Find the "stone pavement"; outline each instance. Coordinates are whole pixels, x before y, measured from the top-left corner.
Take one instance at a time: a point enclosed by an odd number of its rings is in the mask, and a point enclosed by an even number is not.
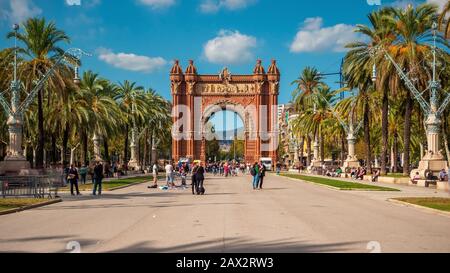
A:
[[[265,181],[266,190],[253,192],[250,177],[226,178],[209,176],[206,182],[207,196],[193,196],[189,190],[175,190],[166,192],[148,189],[146,183],[113,192],[106,192],[104,196],[95,198],[87,194],[76,198],[65,196],[63,203],[0,217],[0,252],[68,252],[67,243],[74,241],[79,242],[82,252],[239,252],[247,253],[276,252],[369,252],[368,246],[379,244],[382,252],[450,252],[450,217],[430,213],[417,209],[387,202],[387,198],[407,196],[447,196],[449,194],[428,189],[407,188],[402,192],[342,192],[281,177],[269,175]]]

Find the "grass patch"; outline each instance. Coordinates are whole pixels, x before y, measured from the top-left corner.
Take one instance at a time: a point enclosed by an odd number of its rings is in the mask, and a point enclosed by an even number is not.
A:
[[[47,202],[50,200],[48,199],[27,198],[0,198],[0,211],[4,211],[14,209],[22,208]]]
[[[450,198],[397,198],[399,199],[394,199],[396,200],[412,204],[430,208],[448,212],[450,212]]]
[[[113,190],[117,188],[126,186],[137,183],[144,183],[153,181],[153,176],[145,176],[143,177],[133,177],[129,178],[119,179],[108,181],[104,181],[102,184],[102,190],[104,191],[108,191]],[[93,188],[93,184],[80,184],[79,182],[79,190],[82,191],[91,191]],[[61,189],[61,191],[70,191],[70,183],[69,185]]]
[[[282,174],[282,176],[314,183],[333,187],[337,188],[341,190],[356,190],[379,191],[398,191],[400,190],[389,188],[363,184],[344,181],[319,177],[306,176],[302,175],[288,174]]]

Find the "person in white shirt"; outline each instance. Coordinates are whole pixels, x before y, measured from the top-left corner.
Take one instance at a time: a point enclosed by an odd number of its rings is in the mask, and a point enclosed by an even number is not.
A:
[[[170,163],[165,166],[166,173],[167,185],[172,188],[174,187],[173,170],[174,170],[172,164],[171,165]]]
[[[158,167],[156,163],[155,163],[152,168],[153,184],[153,185],[149,187],[149,188],[153,189],[159,187],[157,186],[158,176]]]

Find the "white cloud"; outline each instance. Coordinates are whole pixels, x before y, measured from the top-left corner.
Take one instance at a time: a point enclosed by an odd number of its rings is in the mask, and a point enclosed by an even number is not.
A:
[[[165,67],[167,65],[167,61],[161,57],[154,57],[140,56],[135,54],[129,53],[115,53],[109,49],[101,48],[97,50],[99,54],[99,59],[117,68],[132,71],[139,72],[150,73]]]
[[[387,5],[396,7],[405,8],[409,5],[417,6],[418,5],[424,3],[424,1],[414,0],[397,0]],[[440,13],[442,11],[444,7],[448,0],[426,0],[426,3],[436,5],[439,9]]]
[[[258,0],[203,0],[200,5],[200,10],[205,13],[215,13],[219,11],[220,9],[235,10],[242,9],[247,7],[252,4],[253,4]]]
[[[339,24],[329,27],[323,27],[323,18],[318,17],[314,18],[309,18],[305,20],[303,25],[296,35],[290,47],[290,51],[295,53],[308,52],[320,52],[327,51],[342,52],[346,51],[345,45],[353,41],[358,40],[358,34],[354,33],[355,26],[344,24]]]
[[[221,64],[231,64],[242,63],[250,60],[253,58],[252,49],[256,48],[257,43],[257,39],[254,37],[242,34],[237,31],[221,30],[218,35],[218,36],[213,39],[208,41],[204,46],[204,54],[208,61],[212,63]]]
[[[142,4],[148,6],[154,9],[157,9],[166,8],[174,5],[177,2],[174,0],[137,0]]]
[[[438,6],[439,7],[439,11],[442,12],[444,8],[444,7],[448,2],[448,0],[427,0],[427,3],[432,4],[434,4]]]
[[[42,10],[34,4],[32,0],[2,0],[0,3],[0,19],[7,20],[12,23],[20,23],[31,17],[37,16],[42,14]]]

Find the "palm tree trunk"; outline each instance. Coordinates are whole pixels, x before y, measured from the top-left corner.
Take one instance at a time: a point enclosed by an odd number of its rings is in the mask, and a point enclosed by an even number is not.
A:
[[[372,173],[372,155],[371,151],[370,132],[370,119],[369,104],[368,100],[366,100],[364,110],[364,134],[366,150],[366,167],[368,171],[368,173]]]
[[[149,158],[149,162],[151,166],[154,163],[155,159],[154,157],[153,159],[153,151],[154,145],[153,147],[154,141],[154,133],[152,130],[152,133],[150,135],[150,145]]]
[[[312,148],[311,144],[312,145],[310,136],[308,136],[307,139],[307,166],[310,166],[311,164],[311,152]]]
[[[149,131],[147,127],[145,130],[144,142],[144,146],[143,161],[143,167],[146,167],[147,165],[148,148],[149,144],[148,146]]]
[[[412,105],[413,103],[410,92],[407,92],[406,98],[405,101],[406,105],[405,106],[405,113],[404,134],[404,160],[403,173],[406,177],[410,175],[410,156],[411,134],[411,123]]]
[[[128,160],[128,150],[129,136],[128,138],[129,132],[129,126],[130,125],[126,124],[125,134],[125,138],[124,153],[124,158],[123,160],[124,164],[127,164]]]
[[[342,131],[341,136],[341,165],[343,165],[346,158],[346,154],[345,150],[346,146],[345,147],[346,143],[346,138],[345,131]]]
[[[108,162],[110,161],[109,150],[108,140],[107,137],[103,137],[104,151],[105,155],[104,160]]]
[[[82,158],[83,164],[87,164],[88,162],[88,135],[86,130],[84,129],[82,133],[82,141],[83,145],[82,150]]]
[[[57,153],[56,138],[53,134],[51,139],[52,143],[52,147],[51,158],[51,163],[54,164],[57,162]]]
[[[388,88],[384,88],[383,92],[382,107],[382,143],[381,164],[381,175],[386,175],[387,160],[388,152],[388,143],[389,133],[388,129],[389,123],[388,119],[389,111]]]
[[[395,173],[399,172],[398,171],[398,136],[397,132],[394,132],[393,152],[393,168],[392,172]]]
[[[301,165],[303,165],[304,151],[305,137],[303,136],[302,135],[299,147],[300,151],[299,157],[300,155],[300,161]]]
[[[321,164],[323,165],[325,161],[325,141],[324,134],[321,128],[320,139],[320,145]]]
[[[41,88],[38,92],[38,123],[38,142],[36,152],[36,168],[39,169],[43,169],[44,165],[44,157],[45,135],[44,125],[43,106],[43,97],[42,90]]]
[[[69,126],[70,125],[66,124],[63,134],[62,153],[63,157],[62,160],[64,162],[62,163],[67,162],[67,157],[66,159],[68,149],[69,133]]]

